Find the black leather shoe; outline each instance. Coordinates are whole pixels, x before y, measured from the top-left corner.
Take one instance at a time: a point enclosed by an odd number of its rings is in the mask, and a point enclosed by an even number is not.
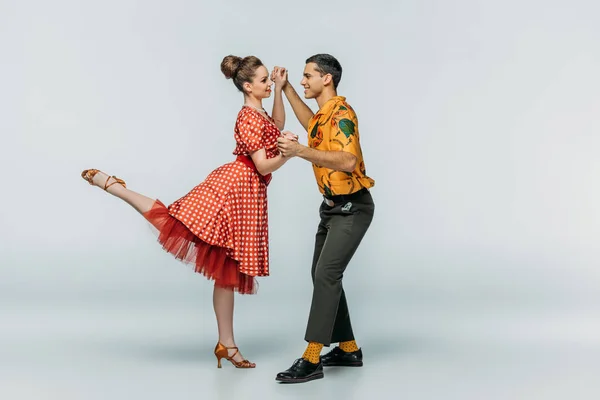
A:
[[[322,378],[324,377],[323,370],[323,366],[321,362],[314,364],[302,358],[298,358],[290,368],[283,372],[277,373],[276,381],[279,381],[283,383],[300,383]]]
[[[342,366],[359,367],[363,366],[363,357],[361,349],[353,352],[345,352],[336,346],[329,352],[321,357],[321,363],[325,366]]]

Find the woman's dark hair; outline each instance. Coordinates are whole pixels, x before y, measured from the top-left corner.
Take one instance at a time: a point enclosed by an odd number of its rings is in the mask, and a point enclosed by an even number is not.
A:
[[[221,70],[227,79],[233,79],[233,82],[237,89],[244,93],[243,84],[247,82],[251,83],[258,67],[263,66],[261,60],[254,56],[249,56],[242,58],[237,56],[229,55],[223,58],[221,65]]]

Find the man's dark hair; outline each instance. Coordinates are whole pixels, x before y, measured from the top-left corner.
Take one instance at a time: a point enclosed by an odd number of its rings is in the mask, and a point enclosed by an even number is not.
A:
[[[318,71],[322,76],[326,74],[331,74],[333,81],[334,89],[336,89],[341,79],[342,73],[342,66],[336,58],[331,55],[327,54],[317,54],[310,57],[306,60],[306,64],[311,63],[316,63]]]

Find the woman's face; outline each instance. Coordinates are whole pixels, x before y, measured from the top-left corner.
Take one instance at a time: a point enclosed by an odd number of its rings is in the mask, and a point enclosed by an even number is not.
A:
[[[256,69],[255,74],[252,83],[245,83],[247,93],[254,96],[258,99],[262,99],[270,97],[271,93],[271,87],[273,83],[270,78],[267,68],[265,66],[261,66]]]

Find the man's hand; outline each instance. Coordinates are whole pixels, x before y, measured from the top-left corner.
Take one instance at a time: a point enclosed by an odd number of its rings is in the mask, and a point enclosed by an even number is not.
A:
[[[288,76],[287,69],[283,67],[281,67],[275,66],[271,73],[271,77],[270,78],[275,84],[276,88],[280,89],[284,89],[287,84],[289,83],[288,80]]]
[[[295,140],[285,135],[294,135],[289,132],[285,132],[284,135],[278,138],[278,149],[283,157],[289,158],[297,156],[300,149],[301,149],[302,145],[297,142],[297,135]]]

